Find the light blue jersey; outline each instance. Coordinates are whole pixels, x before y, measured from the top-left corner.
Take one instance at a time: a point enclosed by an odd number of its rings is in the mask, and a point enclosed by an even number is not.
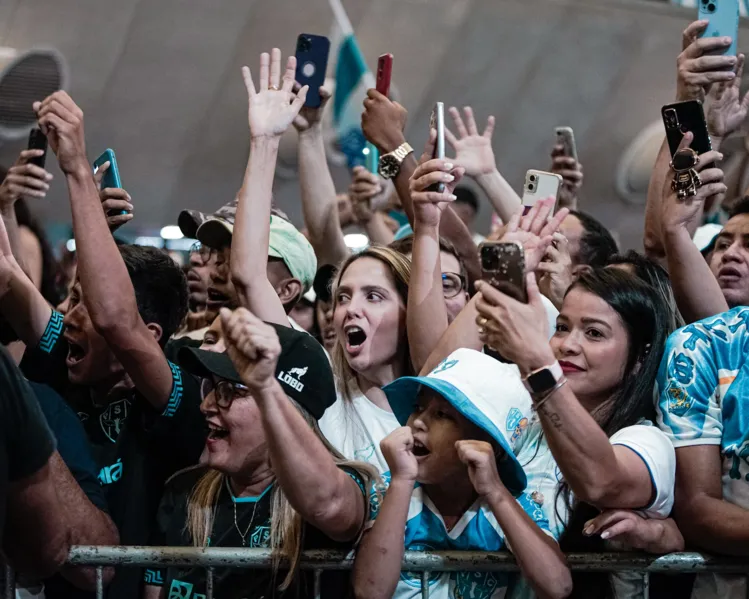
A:
[[[697,445],[719,445],[723,461],[723,495],[725,500],[749,509],[749,404],[747,400],[749,393],[749,308],[739,307],[724,313],[689,325],[673,333],[668,341],[658,376],[658,423],[670,438],[676,448]]]
[[[471,550],[478,551],[500,551],[509,550],[502,530],[489,506],[479,499],[467,510],[453,528],[448,531],[439,512],[421,486],[416,486],[411,498],[405,532],[405,547],[407,551]],[[429,579],[430,599],[500,599],[505,597],[509,587],[518,580],[518,575],[511,573],[446,572],[432,574]],[[421,597],[421,578],[419,573],[402,572],[393,599],[416,599]],[[516,499],[522,508],[543,531],[549,534],[549,524],[541,507],[526,494],[522,494]],[[389,472],[384,477],[389,481]]]

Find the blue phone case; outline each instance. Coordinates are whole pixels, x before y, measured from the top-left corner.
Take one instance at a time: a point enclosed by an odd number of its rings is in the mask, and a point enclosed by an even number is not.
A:
[[[101,185],[101,189],[112,188],[122,188],[120,176],[115,154],[112,149],[107,149],[93,162],[94,172],[102,165],[109,160],[110,166],[104,174]]]
[[[379,158],[379,152],[378,148],[371,143],[367,142],[366,146],[370,151],[366,154],[366,159],[365,161],[367,170],[374,174],[378,174]]]
[[[737,42],[739,26],[739,0],[699,0],[698,20],[707,20],[709,23],[705,31],[701,37],[720,37],[727,36],[732,39],[732,44],[724,51],[712,52],[709,54],[733,56],[737,55]]]
[[[328,37],[304,33],[299,35],[295,54],[297,61],[296,80],[301,86],[308,85],[309,89],[306,97],[305,106],[315,108],[321,105],[322,99],[319,93],[319,88],[324,84],[326,75],[328,58],[330,47],[330,42]]]

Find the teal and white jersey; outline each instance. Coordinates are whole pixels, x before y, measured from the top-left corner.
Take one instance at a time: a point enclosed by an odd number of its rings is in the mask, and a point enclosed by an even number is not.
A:
[[[498,551],[509,550],[504,534],[489,506],[479,499],[467,510],[453,528],[448,531],[439,512],[422,488],[417,485],[411,497],[405,532],[405,549],[413,551],[465,550],[484,551]],[[500,599],[505,597],[509,588],[519,580],[518,575],[511,573],[446,572],[432,574],[429,579],[430,599]],[[417,599],[421,597],[421,578],[419,573],[402,572],[393,599]],[[550,535],[549,526],[543,510],[525,493],[516,499],[523,509],[542,530]],[[386,480],[390,479],[389,472],[384,475]]]
[[[668,341],[658,376],[657,394],[658,422],[676,448],[698,445],[718,445],[723,460],[722,487],[724,500],[749,510],[749,412],[746,401],[749,390],[749,308],[738,307],[726,312],[689,325],[673,333]],[[746,597],[746,580],[741,576],[699,575],[696,580],[693,599]]]
[[[689,325],[673,333],[667,343],[657,382],[658,404],[658,424],[670,438],[676,448],[697,445],[719,445],[723,461],[723,495],[725,500],[749,510],[749,412],[746,408],[746,399],[749,393],[749,308],[739,307],[724,313]]]

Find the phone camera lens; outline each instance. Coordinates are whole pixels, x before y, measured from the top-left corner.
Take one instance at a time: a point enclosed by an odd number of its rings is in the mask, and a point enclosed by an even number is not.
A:
[[[528,185],[528,190],[531,192],[535,191],[535,185],[531,183],[531,184]]]
[[[307,36],[303,36],[299,38],[298,47],[298,52],[308,52],[311,47],[311,39]]]
[[[707,10],[710,14],[711,13],[715,12],[716,8],[715,4],[711,3],[707,5]]]
[[[706,5],[710,3],[710,0],[701,0],[701,3],[704,5]]]
[[[536,181],[536,177],[535,175],[531,175],[529,178],[529,179],[531,182],[535,182]]]

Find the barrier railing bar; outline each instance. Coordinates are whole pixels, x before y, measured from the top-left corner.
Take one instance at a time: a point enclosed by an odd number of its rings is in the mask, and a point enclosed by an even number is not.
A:
[[[643,594],[642,599],[649,599],[650,585],[650,572],[645,572],[643,576]]]
[[[71,549],[68,560],[69,565],[107,566],[122,565],[150,567],[183,566],[245,568],[269,568],[272,564],[270,550],[243,548],[146,547],[137,546],[76,546]],[[573,553],[566,556],[570,568],[575,571],[602,572],[634,571],[647,572],[709,572],[743,574],[749,573],[749,561],[731,558],[715,557],[698,553],[677,553],[660,556],[636,553]],[[517,565],[512,555],[505,552],[500,553],[465,551],[447,551],[443,552],[404,552],[403,571],[517,571]],[[321,550],[303,551],[300,568],[308,570],[350,570],[353,564],[353,554]]]
[[[430,591],[429,586],[429,571],[423,571],[421,575],[421,593],[422,599],[429,599],[429,595]]]
[[[314,599],[321,599],[321,580],[322,570],[318,569],[314,569]]]
[[[4,594],[4,598],[9,599],[13,598],[15,595],[15,572],[9,565],[5,565],[5,577]]]
[[[103,566],[96,566],[96,595],[97,599],[103,599],[104,595],[103,574]]]
[[[206,599],[213,599],[214,581],[214,570],[211,566],[206,569]]]

